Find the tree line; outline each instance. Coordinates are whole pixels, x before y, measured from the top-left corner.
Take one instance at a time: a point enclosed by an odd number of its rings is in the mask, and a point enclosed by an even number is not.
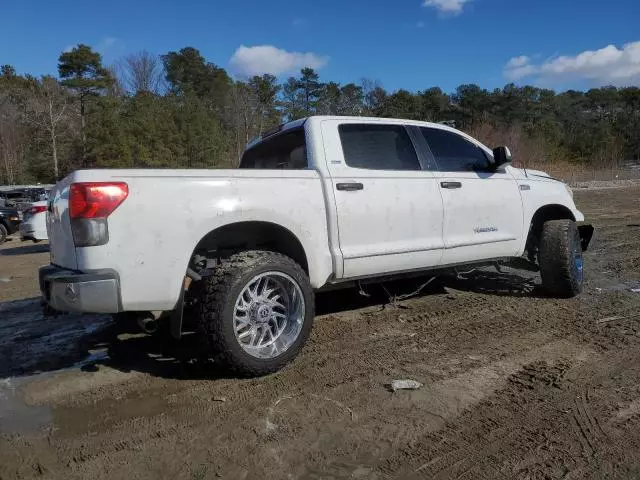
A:
[[[413,92],[403,89],[389,93],[380,83],[365,78],[356,83],[322,82],[317,72],[308,67],[281,83],[273,74],[233,80],[225,69],[207,61],[196,48],[188,47],[159,56],[143,51],[126,57],[110,66],[103,65],[101,55],[82,43],[59,56],[57,77],[21,75],[10,65],[0,66],[0,184],[53,182],[76,168],[164,168],[220,168],[236,166],[247,142],[284,121],[317,114],[387,117],[448,122],[490,145],[508,144],[519,162],[528,167],[562,163],[582,164],[594,168],[608,168],[626,160],[640,160],[640,89],[636,87],[618,88],[610,86],[583,91],[571,90],[559,93],[549,89],[510,84],[490,91],[473,84],[460,85],[452,94],[435,87]]]

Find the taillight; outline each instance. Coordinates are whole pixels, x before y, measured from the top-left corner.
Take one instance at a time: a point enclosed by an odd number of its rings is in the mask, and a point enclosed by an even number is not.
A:
[[[28,213],[34,215],[40,213],[46,212],[47,210],[47,206],[32,206],[28,211]]]
[[[101,182],[97,183],[75,183],[70,186],[69,199],[69,214],[71,221],[71,228],[75,246],[80,247],[98,246],[108,243],[109,237],[107,218],[128,196],[128,185],[123,182]]]
[[[75,183],[70,186],[69,203],[69,214],[71,219],[77,219],[81,218],[90,219],[106,218],[128,197],[128,185],[123,182],[100,182],[98,183]]]

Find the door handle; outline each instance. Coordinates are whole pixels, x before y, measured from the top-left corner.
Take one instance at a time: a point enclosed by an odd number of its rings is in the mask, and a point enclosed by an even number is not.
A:
[[[361,183],[351,182],[349,183],[337,183],[336,186],[337,190],[344,191],[352,191],[363,190],[365,186]]]
[[[447,189],[457,189],[462,187],[462,183],[461,182],[449,181],[443,181],[445,182],[441,182],[441,187]]]

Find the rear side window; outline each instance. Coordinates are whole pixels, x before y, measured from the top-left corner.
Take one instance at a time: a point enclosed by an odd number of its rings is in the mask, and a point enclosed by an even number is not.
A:
[[[350,124],[339,125],[339,133],[345,159],[347,166],[355,168],[381,170],[420,170],[421,168],[414,148],[406,129],[400,125]]]
[[[454,172],[485,171],[490,169],[490,163],[487,157],[481,148],[456,133],[440,129],[428,128],[420,128],[420,129],[432,152],[436,159],[439,171]]]
[[[300,128],[277,135],[268,139],[249,149],[244,153],[240,163],[240,168],[253,169],[306,169],[308,165],[307,161],[305,135],[304,129]]]

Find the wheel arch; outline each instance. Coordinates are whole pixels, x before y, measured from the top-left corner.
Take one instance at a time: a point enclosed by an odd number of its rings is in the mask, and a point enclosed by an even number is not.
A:
[[[309,277],[310,276],[308,259],[304,248],[297,236],[288,229],[273,222],[257,221],[238,221],[219,226],[208,232],[199,240],[189,258],[189,266],[193,257],[198,254],[205,256],[217,256],[209,254],[214,252],[218,255],[228,255],[244,250],[253,250],[260,249],[272,251],[285,255],[297,263]],[[182,288],[170,321],[172,335],[179,340],[182,330],[184,299],[184,288]]]
[[[564,205],[558,204],[549,204],[540,207],[534,214],[529,225],[529,229],[525,247],[530,260],[533,260],[532,256],[536,256],[538,244],[541,235],[543,226],[546,221],[568,219],[576,222],[576,218],[572,210]]]
[[[193,254],[216,251],[221,252],[262,249],[281,253],[291,258],[302,267],[309,276],[309,264],[307,254],[300,239],[287,228],[273,222],[261,221],[238,221],[217,227],[202,237],[195,247]]]

